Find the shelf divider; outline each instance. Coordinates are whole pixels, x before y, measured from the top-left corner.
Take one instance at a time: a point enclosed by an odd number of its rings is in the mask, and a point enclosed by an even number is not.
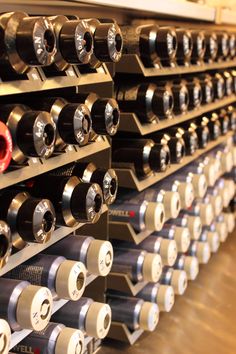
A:
[[[117,322],[112,322],[111,325],[109,332],[107,337],[110,338],[124,342],[128,343],[131,345],[133,345],[143,333],[144,331],[141,329],[131,332],[129,328],[124,324]]]
[[[128,274],[126,274],[111,272],[107,277],[107,288],[123,292],[127,294],[129,295],[127,296],[134,296],[142,290],[147,284],[147,282],[143,281],[142,281],[135,283],[132,282]]]

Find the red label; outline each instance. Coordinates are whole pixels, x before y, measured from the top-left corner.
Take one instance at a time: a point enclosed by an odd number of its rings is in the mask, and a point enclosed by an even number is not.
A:
[[[31,188],[34,186],[34,181],[32,180],[30,180],[25,183],[26,185],[26,187]]]

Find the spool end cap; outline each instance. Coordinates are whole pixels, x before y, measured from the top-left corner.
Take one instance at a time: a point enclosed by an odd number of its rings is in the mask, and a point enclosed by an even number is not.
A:
[[[164,264],[169,266],[173,266],[176,260],[178,251],[177,249],[177,245],[175,240],[163,239],[161,240],[160,249],[160,255],[162,260]]]
[[[59,334],[57,338],[55,350],[55,354],[83,354],[84,350],[84,337],[83,333],[79,330],[67,327],[64,327]]]
[[[11,330],[9,325],[6,320],[0,319],[0,353],[3,354],[8,354],[10,343],[11,334]]]
[[[169,312],[172,308],[174,304],[175,298],[174,290],[172,286],[164,285],[160,285],[158,290],[157,297],[157,303],[159,307],[160,311]]]
[[[16,315],[17,321],[22,328],[26,329],[30,329],[36,331],[40,331],[44,329],[47,325],[51,317],[53,301],[51,292],[48,288],[34,285],[29,285],[23,290],[19,298],[16,311]]]
[[[188,216],[187,222],[187,226],[190,232],[190,235],[191,239],[196,240],[198,240],[200,236],[202,231],[202,227],[201,218],[197,216]]]
[[[188,228],[186,227],[176,227],[175,230],[175,235],[174,237],[177,245],[178,251],[184,253],[188,250],[190,243],[190,233]]]
[[[166,220],[170,219],[171,218],[177,218],[181,208],[181,205],[180,196],[178,192],[169,191],[165,191],[164,198],[164,202],[163,200],[165,210],[165,214]]]
[[[75,301],[79,299],[82,295],[84,291],[86,283],[86,275],[87,271],[83,263],[70,260],[66,260],[62,262],[57,272],[55,284],[56,292],[59,298]]]
[[[207,181],[205,175],[203,174],[197,175],[199,174],[193,174],[192,183],[193,183],[194,191],[196,197],[203,198],[206,193],[208,185],[207,186]]]
[[[139,319],[140,328],[147,331],[154,331],[158,323],[159,319],[159,310],[158,305],[150,302],[144,302],[141,309]]]
[[[147,253],[145,256],[143,264],[143,277],[144,281],[151,282],[158,282],[158,281],[160,278],[162,271],[162,262],[161,257],[159,254]]]
[[[181,270],[173,270],[173,273],[171,279],[171,285],[173,288],[176,295],[183,295],[187,287],[187,275],[185,271]]]
[[[216,253],[218,251],[220,244],[220,238],[218,233],[217,232],[213,232],[209,231],[207,233],[207,238],[210,246],[211,252]]]
[[[187,276],[189,280],[195,280],[199,272],[199,263],[197,257],[190,256],[186,256],[185,258],[184,265],[184,269],[186,272]]]
[[[198,242],[197,247],[197,257],[200,264],[207,264],[209,260],[211,255],[209,243],[207,242]]]
[[[107,276],[111,269],[113,261],[113,249],[112,245],[109,241],[97,240],[92,240],[89,247],[88,251],[86,265],[87,263],[87,268],[89,273],[101,276]]]
[[[179,185],[179,191],[181,204],[184,209],[189,208],[192,204],[195,197],[194,193],[194,189],[193,184],[189,182],[190,183],[185,182],[181,182]]]
[[[148,203],[145,215],[145,218],[146,228],[150,230],[159,231],[162,229],[164,222],[165,218],[165,214],[164,207],[162,203],[155,203],[152,202]]]
[[[98,302],[93,302],[90,306],[86,316],[85,330],[86,330],[87,335],[97,338],[102,339],[106,336],[109,331],[111,323],[111,315],[112,317],[110,305]]]

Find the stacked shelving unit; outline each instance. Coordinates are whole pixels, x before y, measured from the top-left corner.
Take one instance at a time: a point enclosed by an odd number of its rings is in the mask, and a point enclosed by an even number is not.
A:
[[[24,80],[6,81],[0,83],[0,92],[1,102],[10,95],[13,101],[17,101],[17,98],[27,93],[57,89],[58,90],[68,88],[89,92],[92,88],[93,92],[98,92],[102,95],[112,96],[112,79],[106,66],[102,65],[92,73],[81,74],[77,68],[73,67],[67,69],[66,74],[62,73],[61,77],[53,77],[47,78],[41,69],[31,69]],[[73,145],[69,145],[64,152],[52,156],[46,160],[38,158],[29,158],[26,164],[16,169],[8,170],[0,176],[0,189],[6,188],[68,164],[76,161],[97,162],[101,168],[110,168],[110,146],[109,139],[104,136],[97,136],[96,140],[83,147],[77,147]],[[7,263],[0,271],[1,276],[38,254],[42,252],[47,248],[70,234],[76,234],[81,233],[93,236],[98,239],[108,240],[108,217],[107,208],[104,204],[101,217],[98,223],[92,225],[80,224],[74,227],[69,227],[63,226],[56,228],[49,242],[42,244],[32,243],[28,243],[25,248],[10,256]],[[104,281],[99,279],[94,275],[89,275],[86,282],[86,292],[88,292],[92,283],[96,280],[99,285],[96,295],[92,294],[90,295],[97,300],[104,302]],[[21,341],[32,331],[28,330],[23,330],[12,333],[11,340],[10,349],[17,345]],[[85,343],[85,347],[88,353],[93,352],[98,342],[91,337],[86,337]],[[54,301],[52,314],[58,311],[68,300],[60,300]]]
[[[172,0],[161,1],[157,0],[138,1],[134,3],[121,0],[114,2],[106,0],[68,1],[48,1],[44,0],[33,3],[29,0],[17,2],[10,0],[2,3],[2,11],[26,10],[32,14],[53,14],[58,13],[76,15],[80,17],[115,17],[119,24],[130,22],[133,17],[150,17],[164,24],[179,23],[188,26],[190,22],[197,28],[202,25],[208,28],[225,28],[229,25],[236,25],[236,17],[234,13],[224,10],[184,1],[180,2]],[[72,67],[66,70],[66,75],[61,77],[46,77],[44,72],[39,69],[32,69],[25,80],[20,80],[0,83],[0,91],[1,101],[7,96],[40,91],[65,88],[71,89],[75,88],[80,92],[94,91],[103,96],[113,96],[113,83],[112,76],[117,73],[138,75],[147,78],[155,77],[159,78],[176,76],[196,73],[196,74],[224,69],[233,69],[236,65],[236,60],[217,63],[168,68],[146,68],[137,55],[125,55],[117,65],[103,65],[92,73],[81,73],[79,69]],[[54,156],[45,161],[38,159],[30,159],[27,165],[19,169],[5,173],[0,176],[0,188],[5,188],[74,161],[91,161],[102,167],[107,168],[111,167],[111,159],[110,142],[108,138],[99,136],[93,143],[81,148],[69,146],[65,152],[58,156]],[[125,240],[139,244],[153,232],[147,230],[137,233],[129,223],[117,222],[108,222],[108,210],[105,206],[99,223],[92,225],[81,224],[75,228],[61,227],[56,229],[50,241],[44,245],[30,244],[22,250],[11,256],[5,267],[0,270],[0,276],[42,251],[57,241],[72,233],[90,234],[96,238]],[[137,117],[134,113],[121,113],[120,131],[134,133],[143,137],[147,135],[193,119],[236,102],[236,97],[234,93],[229,97],[205,105],[169,120],[151,124],[141,124]],[[227,142],[232,136],[231,132],[209,143],[205,149],[200,149],[192,156],[184,157],[182,163],[173,165],[164,172],[154,174],[143,180],[138,179],[131,167],[130,169],[123,169],[115,166],[119,181],[119,186],[132,189],[139,192],[161,181],[216,147]],[[92,295],[96,293],[96,300],[105,301],[105,292],[107,288],[123,291],[128,294],[134,296],[145,286],[145,281],[134,285],[126,274],[111,273],[106,280],[90,276],[87,281],[87,294]],[[113,322],[110,332],[110,337],[132,344],[140,337],[143,331],[139,330],[131,333],[127,327]],[[21,341],[31,331],[25,330],[20,332],[16,332],[12,334],[11,348]],[[92,341],[90,337],[86,342],[87,354],[93,353],[99,346],[101,342]],[[65,304],[66,300],[54,301],[54,312]]]

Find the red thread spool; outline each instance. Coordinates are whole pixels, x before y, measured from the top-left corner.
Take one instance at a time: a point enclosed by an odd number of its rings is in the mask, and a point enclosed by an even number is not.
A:
[[[0,122],[0,173],[4,172],[6,170],[10,163],[11,159],[13,146],[12,139],[10,132],[7,126],[2,122]]]

